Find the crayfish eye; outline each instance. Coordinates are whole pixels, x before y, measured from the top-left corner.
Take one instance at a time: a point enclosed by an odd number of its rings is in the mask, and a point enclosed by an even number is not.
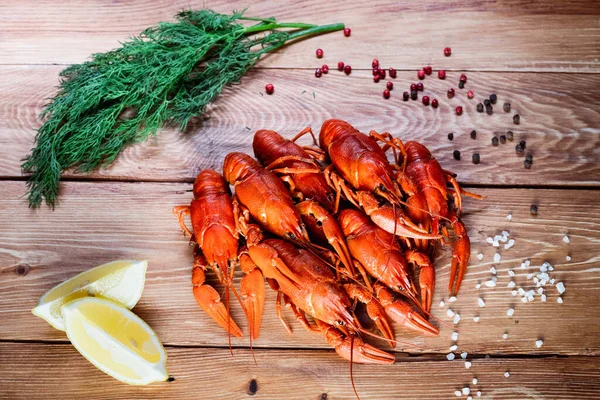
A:
[[[342,320],[337,320],[336,323],[341,326],[344,326],[345,324],[346,323]]]
[[[287,235],[290,239],[295,240],[297,239],[296,235],[294,233],[290,232],[288,232]]]

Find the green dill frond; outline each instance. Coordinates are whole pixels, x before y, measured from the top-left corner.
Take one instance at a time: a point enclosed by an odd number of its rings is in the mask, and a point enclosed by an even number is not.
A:
[[[176,22],[161,22],[122,44],[120,48],[104,53],[93,54],[90,61],[70,66],[61,72],[60,89],[40,117],[46,119],[36,134],[36,146],[22,164],[23,170],[32,174],[27,182],[30,207],[38,207],[45,198],[47,205],[54,206],[58,194],[60,174],[64,169],[74,167],[80,172],[88,172],[102,165],[110,164],[127,145],[145,140],[167,124],[175,124],[184,131],[191,118],[200,114],[221,92],[226,85],[239,82],[246,72],[253,67],[263,53],[271,51],[298,37],[343,29],[343,24],[321,26],[290,23],[278,24],[274,19],[266,19],[251,27],[246,27],[236,21],[246,20],[241,12],[225,15],[205,9],[196,11],[187,10],[178,13]],[[280,28],[298,28],[293,32],[280,30]],[[252,51],[259,44],[260,50]]]

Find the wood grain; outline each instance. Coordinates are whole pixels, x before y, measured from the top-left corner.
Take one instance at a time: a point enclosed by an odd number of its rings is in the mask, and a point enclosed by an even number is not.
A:
[[[600,353],[600,297],[597,292],[600,285],[600,208],[596,191],[576,190],[479,189],[479,193],[488,197],[483,201],[466,199],[464,220],[472,239],[472,260],[458,299],[449,307],[463,317],[458,325],[453,325],[444,308],[437,306],[441,299],[446,299],[450,254],[447,248],[440,250],[436,264],[438,288],[435,293],[433,310],[434,322],[442,331],[438,338],[424,338],[397,327],[398,339],[404,342],[396,350],[414,353],[447,353],[452,343],[450,337],[454,330],[459,332],[459,351],[481,354],[572,354],[592,355]],[[149,266],[145,291],[135,311],[155,329],[166,344],[177,345],[227,346],[227,335],[202,312],[193,299],[190,280],[191,250],[170,210],[172,206],[189,202],[191,185],[172,183],[64,183],[64,196],[56,211],[27,209],[25,199],[19,197],[25,183],[7,181],[0,186],[0,310],[3,322],[0,326],[0,340],[36,340],[65,341],[65,335],[29,313],[43,293],[62,281],[90,267],[116,259],[149,259]],[[306,332],[293,322],[294,335],[288,336],[275,315],[275,295],[269,289],[260,339],[254,342],[254,347],[299,348],[328,348],[327,343],[318,335]],[[535,272],[545,260],[556,266],[552,276],[565,284],[564,304],[557,304],[557,290],[552,287],[547,288],[548,302],[523,303],[506,287],[509,281],[508,269],[516,271],[515,283],[525,289],[535,287],[525,275]],[[517,242],[511,250],[500,249],[502,262],[493,263],[494,248],[485,243],[487,237],[495,235],[506,229]],[[476,289],[475,285],[492,278],[489,269],[494,264],[497,270],[498,287]],[[247,327],[240,306],[232,303],[232,314],[247,333]],[[533,218],[528,211],[532,202],[539,206],[539,215]],[[233,340],[234,346],[249,346],[248,338]],[[524,259],[532,260],[532,268],[518,268]],[[511,307],[515,309],[515,318],[507,318],[506,311]],[[543,338],[545,344],[539,349],[534,346],[537,338]],[[485,299],[486,308],[477,307],[478,297]],[[474,256],[480,252],[485,256],[480,263]],[[563,243],[563,235],[569,235],[570,244]],[[505,218],[510,212],[514,218],[510,223]],[[293,316],[286,313],[286,319],[292,323]],[[481,316],[478,323],[473,322],[473,316]],[[504,333],[509,333],[509,340],[502,339]],[[571,255],[571,262],[565,262],[566,255]]]
[[[325,50],[325,61],[331,63],[343,60],[357,68],[370,68],[371,59],[378,57],[387,66],[413,70],[429,63],[450,69],[594,72],[600,71],[600,56],[598,19],[600,12],[595,1],[558,2],[550,0],[527,2],[521,0],[464,2],[460,4],[452,1],[380,1],[376,4],[359,2],[310,0],[284,2],[256,2],[249,7],[247,15],[263,17],[274,16],[283,21],[299,21],[323,24],[344,21],[352,30],[352,37],[345,38],[339,33],[299,43],[265,59],[260,67],[315,67],[314,51],[318,46]],[[120,42],[159,21],[172,20],[175,13],[185,8],[197,9],[204,6],[226,13],[249,6],[248,1],[183,1],[157,2],[142,0],[122,2],[89,1],[85,2],[63,2],[27,0],[5,5],[0,17],[3,33],[0,37],[0,64],[70,64],[84,61],[90,54],[116,48]],[[446,45],[453,48],[453,57],[445,58],[441,52]]]
[[[318,132],[323,121],[329,118],[346,119],[365,132],[371,130],[388,131],[404,140],[416,139],[426,144],[445,167],[457,173],[461,182],[472,184],[591,186],[600,186],[600,100],[596,89],[600,84],[600,74],[469,73],[468,89],[475,91],[476,98],[470,101],[460,89],[454,99],[448,100],[445,92],[458,81],[459,73],[450,72],[445,82],[435,78],[426,78],[424,94],[440,100],[440,108],[425,107],[418,101],[402,102],[401,95],[416,78],[413,72],[400,71],[390,100],[381,98],[383,84],[373,84],[369,71],[359,71],[347,76],[335,70],[318,80],[310,70],[261,70],[252,72],[241,85],[227,90],[209,110],[210,118],[184,134],[166,130],[146,143],[128,148],[110,167],[89,175],[66,173],[66,177],[130,180],[192,181],[200,169],[220,168],[225,155],[232,151],[252,152],[251,143],[254,131],[262,128],[275,129],[289,138],[308,125]],[[48,98],[52,96],[60,67],[21,66],[0,68],[3,79],[0,83],[0,91],[6,95],[0,110],[0,178],[21,176],[20,162],[32,149],[35,130],[41,124],[37,118]],[[476,104],[493,92],[500,96],[493,115],[475,112]],[[535,156],[532,170],[523,169],[523,157],[516,156],[515,145],[521,139],[527,140],[527,152]],[[496,147],[491,146],[491,137],[505,134],[507,130],[514,130],[515,141]],[[264,96],[264,85],[271,81],[276,87],[274,96]],[[481,153],[481,164],[473,165],[470,158],[475,151]],[[462,159],[459,163],[451,157],[454,149],[462,151]],[[510,101],[513,112],[505,113],[502,109],[504,101]],[[462,116],[455,116],[454,109],[459,104],[466,109]],[[521,125],[513,125],[513,113],[521,114]],[[469,132],[477,129],[477,140],[470,139]],[[454,132],[454,141],[447,140],[448,132]]]
[[[226,349],[168,348],[168,369],[175,381],[155,384],[144,387],[128,386],[114,380],[93,367],[71,345],[53,345],[2,343],[0,349],[0,398],[21,399],[35,398],[41,393],[47,398],[88,399],[91,392],[103,399],[142,398],[164,399],[171,398],[184,399],[320,399],[322,400],[355,399],[349,377],[349,365],[332,351],[255,350],[256,366],[248,350],[236,350],[233,358]],[[390,366],[354,365],[353,376],[361,399],[401,398],[406,399],[444,399],[455,398],[455,391],[468,386],[474,399],[480,390],[482,399],[571,399],[596,398],[600,387],[600,363],[596,357],[580,357],[529,359],[473,359],[471,368],[466,370],[462,361],[420,361],[419,357],[409,361],[402,361]],[[253,378],[258,386],[255,393],[248,391]],[[31,371],[36,371],[36,379],[31,379]],[[504,378],[504,371],[509,371],[510,377]],[[477,385],[472,383],[472,377],[477,377]],[[436,376],[434,382],[427,377]]]

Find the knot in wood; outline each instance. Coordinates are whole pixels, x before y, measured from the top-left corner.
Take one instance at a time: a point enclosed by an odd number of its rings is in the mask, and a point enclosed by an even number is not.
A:
[[[21,265],[17,265],[15,269],[15,273],[19,276],[26,276],[29,272],[31,269],[31,267],[27,264],[19,264]]]
[[[258,389],[257,379],[251,379],[249,382],[248,387],[247,394],[252,396],[256,394]]]

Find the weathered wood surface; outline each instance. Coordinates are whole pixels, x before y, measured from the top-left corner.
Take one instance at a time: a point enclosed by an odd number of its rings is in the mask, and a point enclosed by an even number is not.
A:
[[[597,355],[600,351],[600,298],[597,291],[600,286],[600,208],[595,191],[577,190],[477,189],[487,198],[483,201],[466,199],[464,220],[472,239],[472,261],[457,301],[449,304],[451,309],[460,313],[462,320],[456,326],[438,304],[442,298],[446,300],[450,255],[449,249],[442,249],[437,262],[437,286],[432,312],[441,331],[439,338],[425,338],[397,327],[398,339],[407,343],[396,349],[416,353],[447,353],[451,344],[450,335],[455,330],[459,332],[459,351],[482,354],[568,354]],[[3,322],[0,326],[0,340],[40,340],[65,341],[65,335],[29,313],[43,293],[62,281],[90,267],[116,259],[149,259],[149,267],[144,295],[134,310],[154,328],[167,345],[227,346],[227,334],[206,316],[196,304],[191,291],[191,250],[171,212],[172,206],[189,202],[191,185],[182,183],[88,183],[66,182],[60,206],[53,212],[47,210],[31,211],[26,208],[26,200],[18,197],[25,186],[23,182],[4,182],[0,188],[0,310]],[[275,315],[275,293],[269,290],[261,334],[254,347],[271,347],[328,348],[326,341],[295,323],[291,313],[286,313],[286,319],[293,324],[294,334],[288,337]],[[544,260],[556,266],[552,276],[566,285],[564,304],[557,304],[557,290],[553,287],[547,288],[548,301],[524,304],[507,289],[509,268],[516,272],[515,282],[526,290],[535,286],[525,276],[536,271]],[[493,263],[494,248],[485,242],[487,237],[498,234],[506,229],[516,241],[514,248],[497,250],[503,255],[500,263]],[[474,287],[492,277],[489,270],[493,264],[497,269],[498,287]],[[232,304],[233,316],[247,332],[247,325],[239,305]],[[528,211],[532,202],[539,206],[539,215],[533,218]],[[249,346],[248,338],[233,340],[234,346]],[[518,268],[524,259],[532,260],[532,267],[524,270]],[[479,296],[485,300],[486,308],[480,308],[476,302]],[[537,338],[543,338],[544,346],[539,349],[534,346]],[[505,313],[512,306],[515,310],[514,318],[508,318]],[[475,256],[481,251],[485,258],[480,263]],[[563,235],[569,235],[570,244],[563,243]],[[510,212],[513,217],[511,223],[505,219]],[[478,323],[473,322],[473,316],[481,316]],[[572,261],[565,262],[566,255],[571,255]],[[510,339],[501,338],[506,331]]]
[[[147,143],[133,146],[123,152],[114,164],[84,178],[132,180],[193,181],[199,170],[206,168],[220,169],[225,155],[232,151],[252,152],[252,136],[257,129],[274,129],[289,138],[308,125],[318,132],[323,121],[329,118],[341,118],[349,121],[365,132],[371,130],[388,131],[404,140],[416,139],[428,146],[444,167],[456,172],[461,182],[473,184],[599,186],[600,181],[600,100],[597,89],[600,85],[600,74],[469,73],[468,88],[476,93],[476,98],[468,101],[465,90],[458,90],[455,99],[447,100],[446,89],[457,85],[459,72],[449,72],[445,82],[431,76],[424,81],[424,94],[440,100],[440,108],[424,107],[420,101],[402,102],[402,92],[417,80],[414,72],[400,71],[390,100],[382,99],[383,83],[374,84],[369,71],[355,71],[349,77],[336,70],[317,80],[311,70],[261,70],[250,73],[243,84],[226,91],[210,110],[211,118],[184,135],[175,131],[164,131]],[[0,107],[0,177],[21,177],[20,163],[33,146],[35,130],[41,124],[37,118],[48,98],[53,95],[61,67],[20,66],[1,68],[0,91],[6,96]],[[476,104],[492,92],[500,96],[493,115],[475,112]],[[521,138],[527,141],[527,152],[535,156],[532,170],[523,169],[523,158],[516,155],[515,146]],[[491,146],[491,137],[505,134],[508,129],[514,131],[515,141],[496,147]],[[273,96],[264,96],[264,85],[271,81],[277,90]],[[471,161],[473,152],[480,152],[482,163],[474,166]],[[505,100],[511,102],[513,111],[507,114],[501,109]],[[456,148],[462,152],[462,161],[453,161],[452,153]],[[460,104],[466,109],[462,116],[456,116],[453,110]],[[521,114],[521,125],[513,125],[513,113]],[[470,139],[469,132],[477,129],[477,140]],[[449,132],[456,133],[453,142],[446,139]],[[79,178],[83,176],[67,172],[66,177]]]
[[[0,64],[69,64],[83,61],[92,53],[108,50],[118,46],[119,42],[162,20],[172,20],[175,13],[186,8],[198,9],[204,6],[226,13],[248,7],[247,15],[263,17],[275,16],[282,21],[297,21],[324,24],[342,21],[352,28],[353,34],[349,39],[339,33],[300,43],[264,60],[261,67],[314,67],[317,60],[310,60],[316,48],[324,48],[327,62],[343,60],[358,68],[368,68],[373,57],[378,57],[390,66],[415,69],[426,63],[441,64],[450,69],[600,72],[599,25],[600,8],[597,1],[562,2],[549,0],[530,2],[520,0],[468,2],[458,3],[451,1],[381,1],[374,3],[351,2],[340,0],[324,2],[319,0],[280,2],[215,1],[175,1],[158,3],[150,0],[139,0],[124,2],[107,2],[99,0],[78,3],[25,0],[1,4],[0,25],[4,28],[0,40]],[[447,46],[453,47],[453,56],[445,59],[441,50]]]
[[[176,380],[144,387],[128,386],[115,381],[93,367],[72,346],[14,343],[2,343],[0,347],[0,387],[4,388],[0,395],[4,399],[24,399],[37,398],[42,387],[44,398],[88,399],[91,393],[102,399],[142,398],[165,399],[319,399],[324,400],[353,399],[348,363],[339,359],[333,351],[255,350],[256,366],[248,350],[236,350],[232,358],[227,349],[167,348],[169,373]],[[600,389],[600,363],[596,357],[542,358],[537,359],[473,358],[471,369],[465,369],[463,361],[443,362],[416,357],[388,366],[354,365],[353,374],[360,399],[444,399],[455,398],[455,391],[468,386],[474,399],[480,390],[482,399],[569,399],[594,398]],[[252,379],[256,381],[256,392],[251,396],[250,387]],[[504,371],[509,371],[510,377],[504,378]],[[477,378],[477,384],[472,383],[473,376]],[[34,380],[31,371],[37,371]],[[435,376],[435,384],[430,380]]]

